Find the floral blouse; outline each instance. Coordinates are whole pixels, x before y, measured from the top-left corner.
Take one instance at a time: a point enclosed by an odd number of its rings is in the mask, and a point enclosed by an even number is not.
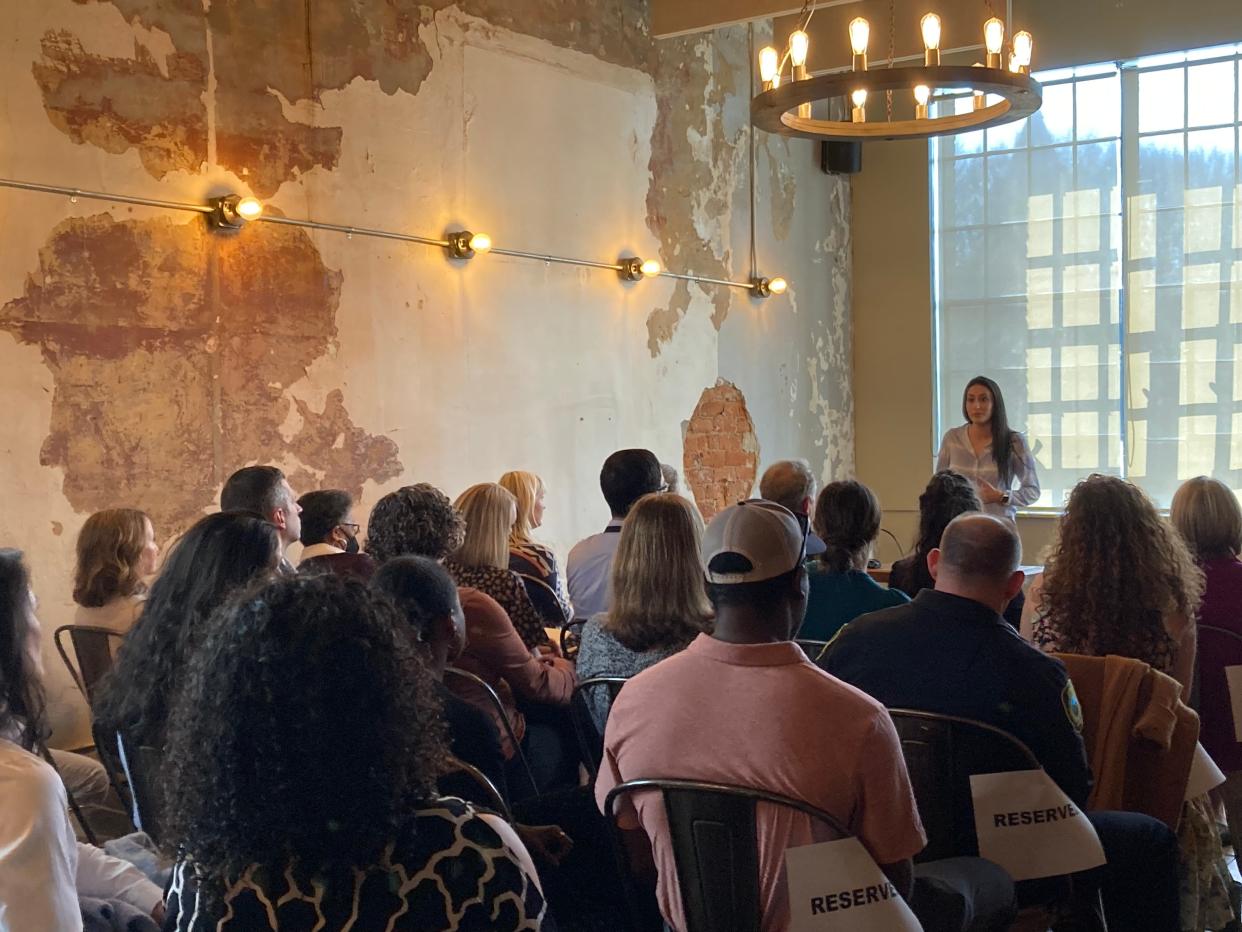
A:
[[[511,570],[492,567],[465,566],[451,559],[445,561],[444,565],[459,586],[475,588],[494,599],[505,610],[524,644],[531,650],[542,644],[550,643],[544,627],[544,620],[531,601],[519,576]]]

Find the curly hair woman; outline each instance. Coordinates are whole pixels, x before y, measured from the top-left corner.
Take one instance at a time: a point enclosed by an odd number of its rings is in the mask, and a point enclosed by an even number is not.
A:
[[[89,516],[78,534],[76,545],[76,562],[73,598],[78,605],[73,624],[107,628],[120,634],[128,633],[141,611],[148,591],[144,579],[155,574],[158,549],[152,524],[148,516],[140,510],[124,508],[100,511]]]
[[[465,521],[445,494],[430,484],[421,483],[400,488],[382,497],[374,506],[368,521],[366,551],[380,564],[396,556],[417,555],[440,561],[459,548],[465,538]]]
[[[1079,482],[1071,493],[1059,527],[1058,540],[1045,562],[1045,572],[1033,582],[1022,622],[1023,634],[1044,650],[1103,656],[1110,654],[1136,658],[1177,679],[1189,691],[1195,663],[1195,628],[1193,623],[1203,592],[1203,575],[1177,531],[1162,519],[1147,496],[1136,486],[1117,477],[1095,474]]]
[[[522,844],[507,824],[455,798],[437,799],[433,784],[446,763],[445,737],[432,676],[417,658],[411,636],[392,603],[354,579],[323,575],[268,581],[238,595],[216,613],[191,660],[169,733],[166,800],[168,831],[178,857],[168,896],[169,928],[281,932],[354,929],[538,930],[545,908],[536,873]]]
[[[576,669],[581,679],[597,676],[630,677],[684,648],[701,633],[712,631],[713,612],[707,597],[701,555],[701,541],[691,504],[679,496],[655,493],[638,499],[624,521],[612,567],[612,602],[609,612],[591,617],[583,628]],[[595,687],[587,697],[592,718],[602,734],[610,704],[605,689]]]
[[[207,617],[233,591],[276,567],[282,553],[277,529],[267,521],[247,513],[224,512],[201,518],[172,548],[162,570],[152,586],[141,615],[121,645],[114,668],[101,683],[92,710],[96,721],[108,735],[122,729],[131,743],[161,748],[173,689],[179,685],[185,660],[198,641]]]

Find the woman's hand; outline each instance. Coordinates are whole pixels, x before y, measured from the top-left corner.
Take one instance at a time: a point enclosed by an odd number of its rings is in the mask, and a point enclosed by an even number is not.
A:
[[[976,483],[978,493],[983,504],[987,505],[992,504],[1002,504],[1003,493],[995,486],[985,480],[977,480]]]
[[[552,825],[532,826],[517,824],[515,829],[520,839],[534,856],[557,866],[573,847],[573,842],[558,826]]]

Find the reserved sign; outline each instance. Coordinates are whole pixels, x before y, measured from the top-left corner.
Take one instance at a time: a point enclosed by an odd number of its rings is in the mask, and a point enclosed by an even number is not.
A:
[[[787,849],[785,854],[791,915],[791,932],[823,932],[830,930],[857,932],[921,932],[922,927],[898,891],[855,837]]]
[[[1089,820],[1042,769],[970,776],[980,855],[1004,868],[1015,881],[1063,875],[1105,864],[1103,849]]]

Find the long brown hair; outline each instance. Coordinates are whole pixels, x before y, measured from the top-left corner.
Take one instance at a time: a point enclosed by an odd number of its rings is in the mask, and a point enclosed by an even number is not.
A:
[[[712,630],[712,610],[707,597],[701,555],[700,535],[690,503],[678,495],[646,494],[635,503],[624,521],[612,567],[612,588],[611,605],[604,628],[624,646],[637,652],[686,644],[701,632]]]
[[[962,402],[962,415],[967,425],[971,424],[966,405],[966,397],[973,386],[981,386],[987,389],[992,397],[992,411],[989,424],[992,435],[992,454],[997,467],[1001,490],[1008,488],[1013,476],[1013,458],[1016,439],[1015,432],[1010,428],[1005,405],[999,386],[995,381],[985,376],[979,375],[970,380],[963,391]]]
[[[140,561],[146,541],[146,529],[149,519],[145,513],[137,509],[121,508],[96,512],[87,519],[78,535],[76,546],[76,566],[73,600],[84,607],[100,607],[119,597],[127,597],[146,590],[140,575]]]
[[[1153,638],[1166,636],[1168,616],[1180,614],[1189,620],[1198,609],[1205,581],[1182,538],[1157,512],[1150,499],[1136,486],[1117,477],[1094,474],[1078,483],[1070,495],[1059,529],[1058,541],[1047,558],[1039,608],[1051,624],[1065,650],[1136,657]]]

